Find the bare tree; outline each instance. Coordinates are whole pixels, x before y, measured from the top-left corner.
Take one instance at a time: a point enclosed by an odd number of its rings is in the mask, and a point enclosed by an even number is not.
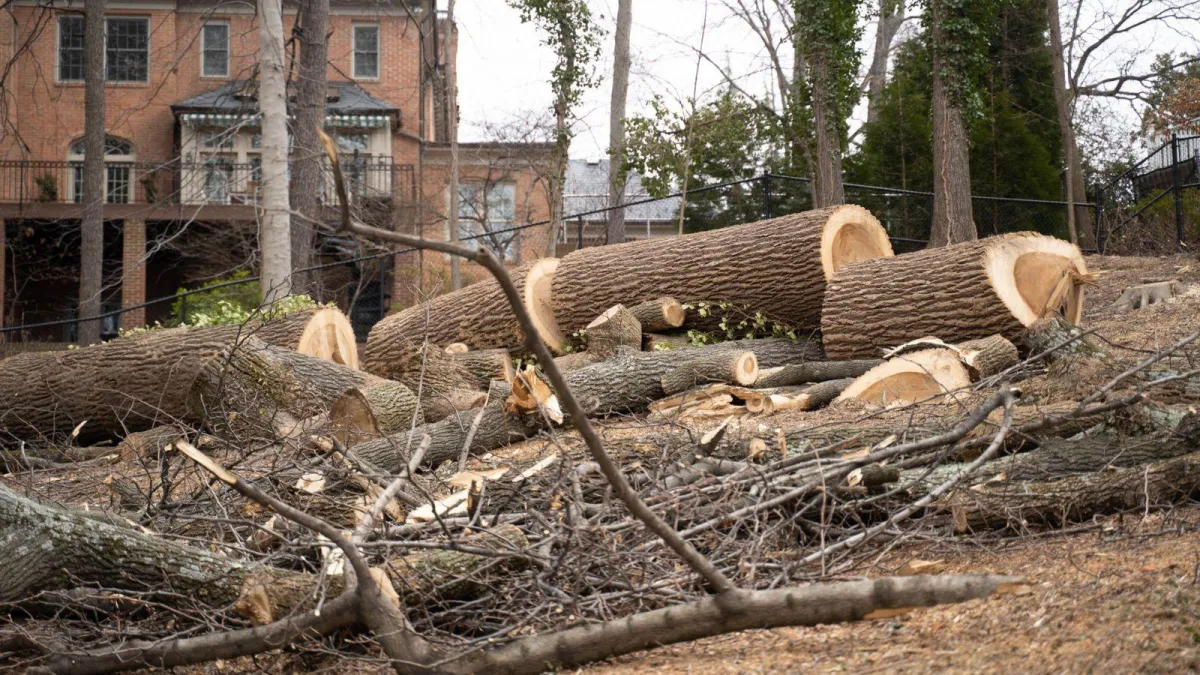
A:
[[[282,9],[280,0],[258,0],[260,63],[259,109],[262,117],[262,143],[263,211],[259,228],[259,245],[262,263],[261,282],[264,301],[271,302],[287,295],[290,288],[291,260],[290,206],[288,191],[288,138]]]
[[[327,41],[329,13],[329,0],[311,0],[300,3],[297,18],[300,48],[295,107],[295,156],[292,161],[290,200],[297,217],[291,221],[291,261],[293,271],[313,266],[315,240],[320,210],[319,197],[324,191],[323,153],[318,139],[317,130],[323,127],[326,110],[326,97],[328,52]],[[294,293],[312,293],[311,284],[312,280],[307,273],[296,273],[292,281]]]
[[[609,179],[609,204],[607,238],[608,243],[622,243],[625,238],[625,214],[622,206],[626,181],[626,175],[623,167],[625,154],[625,132],[624,127],[630,71],[630,36],[632,25],[632,0],[618,0],[618,7],[614,46],[613,80],[610,106]]]
[[[85,151],[83,175],[84,212],[81,226],[79,306],[78,343],[84,345],[100,342],[101,322],[93,317],[100,315],[103,265],[103,213],[105,198],[105,19],[106,0],[87,0],[84,9],[85,92]]]
[[[968,138],[963,118],[963,100],[967,83],[963,74],[960,32],[967,20],[959,6],[954,14],[941,0],[929,0],[933,56],[933,89],[932,100],[933,130],[934,200],[930,246],[939,246],[978,239],[972,209]],[[955,26],[954,32],[948,30],[947,23]]]
[[[449,0],[446,21],[446,36],[444,43],[445,106],[447,122],[446,131],[450,146],[450,170],[448,222],[449,240],[453,243],[459,242],[459,212],[460,208],[459,179],[458,110],[457,99],[456,60],[457,50],[453,35],[456,33],[455,18],[455,0]],[[460,259],[451,255],[451,290],[457,290],[462,287]]]
[[[872,59],[867,78],[868,95],[867,122],[872,123],[878,119],[879,109],[882,104],[887,78],[888,61],[894,39],[905,19],[905,0],[879,0],[879,11]]]

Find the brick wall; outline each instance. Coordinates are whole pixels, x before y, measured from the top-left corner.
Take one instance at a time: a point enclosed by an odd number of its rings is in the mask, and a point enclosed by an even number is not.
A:
[[[146,265],[144,260],[146,253],[146,226],[144,220],[127,219],[123,223],[122,238],[123,248],[122,267],[121,308],[132,307],[146,302]],[[120,323],[121,329],[130,329],[145,326],[146,308],[139,308],[122,313]]]

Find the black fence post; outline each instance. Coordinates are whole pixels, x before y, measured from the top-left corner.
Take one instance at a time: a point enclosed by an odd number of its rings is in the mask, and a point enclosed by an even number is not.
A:
[[[582,216],[577,217],[577,250],[581,250],[584,246],[583,242],[584,230],[584,221]]]
[[[1102,188],[1097,188],[1095,193],[1094,212],[1094,229],[1096,245],[1098,254],[1103,254],[1104,250],[1104,243],[1102,221],[1104,211],[1103,206],[1103,192]]]
[[[1178,139],[1176,132],[1172,132],[1171,141],[1172,171],[1172,185],[1175,214],[1177,241],[1178,248],[1182,248],[1184,240],[1184,233],[1181,185],[1181,178],[1179,168]]]
[[[764,200],[764,215],[765,219],[769,219],[773,217],[773,208],[771,192],[771,174],[768,172],[764,172],[762,177]]]

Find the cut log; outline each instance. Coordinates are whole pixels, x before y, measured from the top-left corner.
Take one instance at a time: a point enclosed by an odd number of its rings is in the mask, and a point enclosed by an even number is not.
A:
[[[456,342],[457,343],[452,343],[446,346],[444,350],[447,354],[456,354],[470,351],[470,347],[464,343]]]
[[[359,369],[359,357],[356,339],[351,322],[339,309],[332,307],[296,311],[264,322],[253,323],[244,330],[269,345],[287,348],[304,355],[320,358],[355,369]]]
[[[643,332],[657,332],[674,330],[683,326],[686,316],[686,312],[680,302],[671,297],[664,297],[632,305],[628,310],[639,320]]]
[[[554,361],[561,372],[565,373],[589,366],[604,360],[604,358],[595,353],[587,351],[569,353],[563,356],[555,357]]]
[[[878,220],[862,207],[845,204],[764,221],[677,237],[651,239],[617,245],[579,249],[564,257],[554,275],[552,299],[555,318],[562,333],[568,335],[583,328],[596,316],[618,302],[630,306],[670,295],[681,303],[727,302],[751,312],[762,311],[769,320],[803,332],[818,327],[825,284],[835,271],[850,262],[892,255],[891,245]]]
[[[1064,358],[1104,356],[1103,349],[1083,334],[1079,328],[1059,317],[1049,317],[1037,321],[1030,325],[1021,336],[1021,343],[1031,356],[1048,352],[1047,360],[1052,362]]]
[[[870,370],[859,377],[839,396],[838,400],[857,399],[879,406],[911,403],[954,391],[971,384],[969,372],[955,351],[948,349],[927,349],[898,356]]]
[[[439,345],[462,343],[475,350],[490,349],[505,349],[518,353],[524,353],[523,336],[516,319],[498,283],[490,277],[459,290],[445,294],[385,318],[372,329],[367,340],[364,368],[375,375],[396,380],[409,366],[413,355],[426,340]],[[510,273],[535,324],[540,338],[555,350],[561,350],[564,341],[556,326],[549,300],[552,279],[559,260],[546,258],[516,268]]]
[[[998,334],[1010,340],[1019,339],[1025,328],[1044,316],[1060,313],[1073,323],[1079,322],[1083,307],[1083,285],[1089,279],[1086,265],[1078,248],[1059,239],[1031,233],[1017,233],[949,246],[929,249],[892,258],[857,262],[839,271],[826,290],[822,329],[826,353],[830,359],[869,358],[878,356],[882,347],[892,346],[927,335],[935,335],[952,343]]]
[[[471,373],[465,362],[459,359],[459,355],[448,354],[431,343],[420,343],[408,354],[404,361],[390,362],[390,379],[401,383],[418,395],[427,422],[435,422],[461,411],[473,409],[482,405],[486,395],[477,385],[478,376]]]
[[[858,377],[883,362],[877,359],[851,360],[846,361],[812,362],[786,365],[760,371],[755,387],[764,388],[785,387],[830,380]]]
[[[685,349],[753,351],[760,368],[770,368],[813,361],[823,361],[825,357],[820,343],[814,339],[801,338],[797,340],[785,338],[764,338],[760,339],[746,339],[729,341],[698,347],[689,346]]]
[[[994,335],[989,337],[965,342],[957,345],[961,359],[967,368],[972,380],[977,381],[998,374],[1016,365],[1020,360],[1017,348],[1012,342],[999,335]]]
[[[623,305],[617,304],[607,310],[588,324],[585,329],[587,350],[603,358],[611,357],[622,347],[639,350],[642,344],[642,328],[639,320]]]
[[[486,391],[492,380],[499,380],[511,383],[514,375],[513,359],[506,349],[491,349],[487,350],[466,351],[449,353],[450,360],[458,363],[462,371],[469,374],[472,382],[482,390]]]
[[[714,383],[724,383],[745,386],[753,385],[758,377],[758,364],[753,352],[717,351],[691,360],[664,373],[661,382],[664,393],[669,395],[688,390],[700,385]]]

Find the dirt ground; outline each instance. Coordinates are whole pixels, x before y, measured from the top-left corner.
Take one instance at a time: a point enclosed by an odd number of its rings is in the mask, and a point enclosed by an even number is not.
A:
[[[1017,592],[962,604],[917,610],[903,617],[845,625],[746,632],[634,654],[578,671],[590,675],[649,673],[903,672],[1038,673],[1200,673],[1200,507],[1190,506],[1168,514],[1106,519],[1079,533],[1007,540],[990,545],[947,542],[906,548],[901,556],[882,563],[876,573],[883,577],[910,560],[945,561],[944,573],[1004,573],[1024,576],[1031,584]]]

